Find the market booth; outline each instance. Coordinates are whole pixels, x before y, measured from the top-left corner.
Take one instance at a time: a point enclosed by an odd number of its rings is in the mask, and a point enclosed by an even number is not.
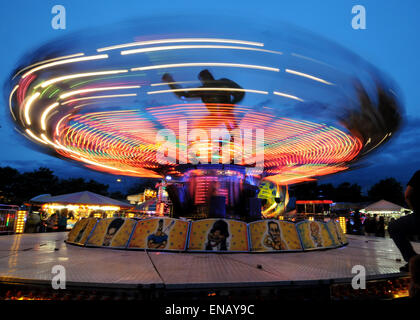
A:
[[[361,210],[360,211],[361,213],[370,214],[376,214],[379,216],[384,216],[387,220],[393,218],[397,219],[406,214],[408,214],[412,212],[412,210],[403,207],[397,204],[395,204],[385,200],[380,200],[380,201],[373,203]]]
[[[68,214],[68,221],[67,228],[72,228],[76,222],[83,218],[93,217],[96,218],[106,218],[113,217],[117,212],[126,211],[134,207],[134,205],[107,197],[102,195],[87,191],[79,192],[54,196],[48,195],[41,195],[30,199],[31,203],[36,203],[41,204],[41,210],[49,216],[58,211],[66,209]]]
[[[19,209],[19,206],[13,205],[8,205],[0,204],[0,235],[4,234],[21,233],[24,231],[24,227],[27,215],[27,212]]]

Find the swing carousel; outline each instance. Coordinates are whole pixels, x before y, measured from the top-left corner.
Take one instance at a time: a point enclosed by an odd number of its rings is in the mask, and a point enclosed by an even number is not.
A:
[[[190,238],[193,233],[210,233],[230,239],[231,249],[235,239],[247,239],[242,247],[237,243],[237,251],[247,251],[251,248],[275,248],[283,250],[303,250],[307,241],[313,248],[338,246],[344,243],[342,232],[325,225],[308,225],[300,230],[285,224],[280,228],[256,223],[262,218],[277,219],[285,213],[289,199],[288,186],[345,171],[392,138],[401,126],[402,106],[395,84],[377,69],[353,53],[325,39],[285,24],[254,23],[251,28],[239,18],[221,18],[218,27],[203,23],[209,16],[187,16],[181,17],[164,17],[165,24],[157,24],[155,19],[146,19],[119,27],[106,27],[100,30],[88,30],[54,40],[27,54],[10,77],[8,95],[9,113],[17,129],[32,146],[44,152],[98,171],[141,178],[172,179],[166,189],[174,208],[174,218],[203,218],[193,223],[152,220],[117,223],[118,228],[110,228],[111,222],[85,220],[74,232],[94,229],[102,237],[87,233],[75,242],[102,247],[104,238],[118,231],[129,236],[105,245],[117,247],[147,247],[147,234],[155,234],[155,238],[170,246],[170,241],[162,235],[174,229],[182,235],[173,250],[207,250],[203,240]],[[280,239],[274,240],[281,232],[302,233],[282,247]],[[234,219],[227,227],[204,222],[210,219],[223,220]],[[330,238],[329,242],[320,245],[317,237],[321,234]]]

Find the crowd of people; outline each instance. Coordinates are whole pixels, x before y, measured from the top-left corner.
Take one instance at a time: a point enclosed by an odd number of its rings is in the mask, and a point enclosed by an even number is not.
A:
[[[370,236],[385,237],[385,220],[384,216],[377,216],[377,214],[367,216],[363,224],[364,231],[365,235]],[[396,220],[393,218],[391,218],[391,221]]]
[[[73,213],[64,209],[60,211],[56,210],[52,215],[48,216],[47,212],[33,212],[29,214],[27,219],[25,232],[29,233],[44,232],[50,232],[67,231],[67,220],[73,218]]]
[[[396,219],[392,218],[388,221],[386,221],[384,216],[379,216],[376,214],[371,215],[369,214],[364,217],[362,217],[358,211],[354,212],[354,213],[352,218],[348,219],[347,224],[347,233],[351,234],[381,237],[385,237],[387,233],[387,225]]]

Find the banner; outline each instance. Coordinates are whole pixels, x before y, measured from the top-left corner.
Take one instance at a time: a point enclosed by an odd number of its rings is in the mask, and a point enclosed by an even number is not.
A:
[[[265,252],[266,251],[289,251],[302,250],[301,242],[294,223],[276,220],[263,220],[254,222],[248,224],[251,241],[251,251]]]
[[[247,225],[245,222],[226,219],[204,219],[191,222],[188,250],[191,251],[248,251],[248,240]]]
[[[186,246],[189,222],[183,220],[168,218],[153,218],[149,219],[138,221],[128,246],[130,248],[158,250],[185,250]]]
[[[84,245],[89,235],[95,226],[97,222],[97,218],[84,218],[78,221],[77,221],[72,230],[69,232],[67,240],[68,243],[72,243],[82,245]]]
[[[118,218],[108,218],[99,220],[94,229],[86,244],[88,246],[108,247],[121,248],[125,248],[135,225],[136,221],[132,219]]]
[[[341,227],[339,222],[338,221],[334,221],[335,227],[336,225],[336,230],[338,239],[341,243],[342,244],[348,244],[348,240]]]
[[[334,243],[329,232],[327,227],[325,223],[318,221],[303,221],[296,224],[297,230],[301,239],[303,246],[305,250],[311,249],[315,249],[326,248],[334,247]]]
[[[288,186],[280,186],[275,183],[270,181],[266,178],[261,181],[259,185],[259,190],[258,197],[264,201],[262,208],[262,215],[266,218],[276,218],[280,215],[284,214],[287,205],[289,201]]]
[[[342,246],[341,237],[334,221],[332,220],[331,220],[327,222],[326,225],[329,231],[333,241],[333,245],[338,246]]]

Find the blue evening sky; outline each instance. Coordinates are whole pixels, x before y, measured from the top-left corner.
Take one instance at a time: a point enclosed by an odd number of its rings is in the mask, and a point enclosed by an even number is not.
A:
[[[52,1],[14,0],[0,2],[0,28],[1,32],[0,63],[0,82],[4,83],[22,55],[52,39],[85,28],[98,27],[146,15],[155,15],[182,12],[202,12],[214,14],[214,20],[207,23],[217,23],[217,15],[226,13],[249,17],[250,22],[268,17],[297,25],[336,42],[348,48],[372,63],[393,78],[400,87],[406,107],[406,123],[399,136],[371,157],[367,166],[360,169],[325,178],[321,182],[339,183],[344,181],[357,182],[366,189],[381,178],[394,177],[405,184],[414,172],[419,169],[420,148],[418,141],[420,134],[418,123],[420,119],[420,91],[418,87],[420,40],[420,20],[418,16],[420,1],[416,0],[321,0],[299,0],[287,1],[277,0],[205,1],[201,0],[191,1],[174,0],[170,1],[118,0],[60,0]],[[41,166],[51,167],[60,177],[82,176],[96,179],[110,184],[112,189],[119,187],[115,177],[81,168],[59,159],[38,152],[30,148],[13,128],[7,113],[8,108],[4,97],[0,122],[0,166],[9,165],[23,171],[33,170]],[[67,14],[67,30],[54,30],[51,26],[51,8],[57,4],[65,6]],[[365,6],[367,13],[367,30],[355,30],[351,28],[352,7],[358,4]],[[127,186],[134,179],[125,179]]]

